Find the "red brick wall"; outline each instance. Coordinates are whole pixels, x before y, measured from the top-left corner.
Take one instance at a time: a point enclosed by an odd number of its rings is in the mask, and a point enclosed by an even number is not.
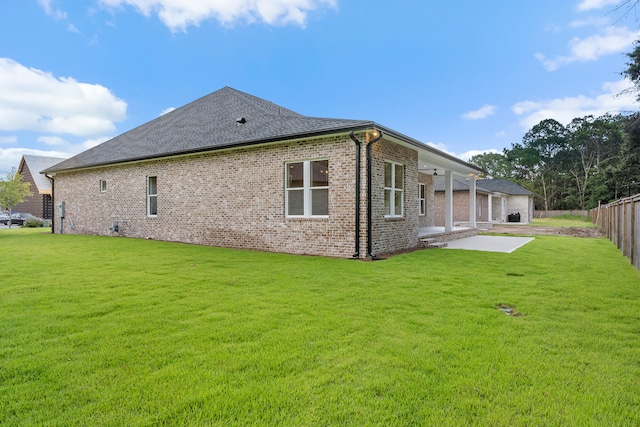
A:
[[[469,222],[469,191],[453,191],[453,222]],[[435,193],[435,225],[441,227],[445,225],[445,214],[444,210],[445,202],[445,193],[441,191]],[[488,195],[480,193],[476,195],[476,221],[488,221]]]

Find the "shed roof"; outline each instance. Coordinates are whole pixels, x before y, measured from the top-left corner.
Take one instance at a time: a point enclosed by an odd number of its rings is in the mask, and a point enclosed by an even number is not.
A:
[[[30,155],[23,155],[19,167],[18,172],[21,173],[27,167],[36,185],[38,194],[51,194],[51,183],[49,179],[40,172],[57,164],[65,160],[64,158]]]

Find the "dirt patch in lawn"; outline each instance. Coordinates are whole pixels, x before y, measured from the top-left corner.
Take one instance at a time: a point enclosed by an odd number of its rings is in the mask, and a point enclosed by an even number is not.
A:
[[[517,225],[510,225],[494,224],[491,230],[488,230],[489,233],[502,234],[536,235],[552,235],[595,238],[602,237],[602,234],[598,229],[594,228],[568,227],[529,226]]]

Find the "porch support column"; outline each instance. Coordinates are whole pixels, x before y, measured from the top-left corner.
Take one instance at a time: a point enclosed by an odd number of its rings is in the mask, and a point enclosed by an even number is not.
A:
[[[474,176],[470,176],[469,179],[469,228],[476,228],[476,181]]]
[[[489,223],[491,223],[493,222],[492,217],[492,194],[488,194],[488,219]]]
[[[446,170],[445,173],[445,232],[451,232],[453,229],[453,178],[451,170]]]

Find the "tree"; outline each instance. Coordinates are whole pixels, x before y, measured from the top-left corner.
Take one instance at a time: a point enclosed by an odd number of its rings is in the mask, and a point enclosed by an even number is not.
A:
[[[630,61],[626,63],[627,68],[622,72],[622,75],[630,80],[634,85],[634,89],[636,93],[636,100],[640,101],[640,41],[636,41],[634,44],[634,48],[631,52],[626,54]]]
[[[510,150],[505,150],[506,157],[512,164],[516,179],[532,181],[538,203],[548,210],[552,208],[558,195],[563,192],[558,187],[561,176],[561,171],[559,167],[559,161],[555,158],[566,148],[567,140],[567,129],[554,119],[547,119],[542,121],[525,134],[521,144],[514,144]]]
[[[483,177],[492,179],[501,178],[510,178],[512,175],[512,171],[513,167],[511,163],[504,154],[498,153],[483,153],[471,157],[469,161],[470,163],[479,167],[487,172]]]
[[[15,167],[8,173],[7,173],[4,179],[0,181],[0,206],[1,206],[9,210],[9,214],[11,215],[12,208],[17,204],[23,202],[25,198],[32,195],[29,182],[23,182],[22,175],[17,172]],[[11,226],[11,220],[9,220],[9,226]]]
[[[623,133],[620,125],[621,119],[608,115],[597,118],[590,116],[574,119],[567,127],[569,144],[566,157],[567,163],[565,167],[573,178],[575,185],[575,191],[580,209],[592,208],[589,196],[592,187],[595,183],[593,178],[601,172],[601,166],[606,165],[608,161],[616,157],[622,143]]]
[[[625,129],[625,136],[618,155],[618,161],[612,172],[612,176],[617,185],[616,197],[627,196],[640,192],[640,112],[626,118]]]
[[[613,6],[612,12],[620,15],[619,21],[620,20],[633,13],[636,15],[636,22],[637,20],[637,13],[636,9],[640,4],[640,0],[624,0],[620,2],[614,7]]]

